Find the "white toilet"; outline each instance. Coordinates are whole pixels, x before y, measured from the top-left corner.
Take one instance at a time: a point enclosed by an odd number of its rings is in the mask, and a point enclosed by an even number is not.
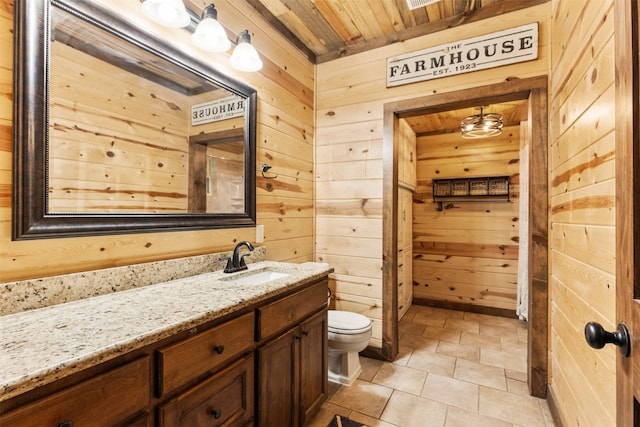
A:
[[[372,333],[372,323],[369,318],[360,314],[351,312],[335,310],[328,310],[328,363],[329,367],[328,378],[330,381],[346,385],[351,385],[362,371],[358,353],[367,347]]]

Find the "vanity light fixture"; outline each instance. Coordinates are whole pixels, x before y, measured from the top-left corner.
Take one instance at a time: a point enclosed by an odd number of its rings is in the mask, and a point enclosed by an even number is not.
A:
[[[480,106],[480,114],[469,116],[463,119],[460,124],[461,133],[462,137],[467,139],[484,138],[501,135],[503,126],[502,114],[490,113],[484,114],[483,111],[485,107]]]
[[[200,20],[192,36],[192,41],[198,48],[210,52],[226,52],[233,42],[236,46],[230,58],[230,63],[232,67],[240,71],[253,72],[260,70],[263,64],[256,50],[251,44],[251,38],[248,30],[243,30],[236,38],[235,43],[228,39],[226,32],[217,19],[217,9],[211,4],[203,9]],[[182,0],[143,0],[143,11],[146,16],[158,23],[165,26],[179,28],[187,27],[191,22],[191,14],[185,7]]]
[[[185,7],[182,0],[145,0],[142,5],[143,11],[145,15],[154,21],[160,24],[168,27],[181,28],[188,26],[191,20],[190,16]]]

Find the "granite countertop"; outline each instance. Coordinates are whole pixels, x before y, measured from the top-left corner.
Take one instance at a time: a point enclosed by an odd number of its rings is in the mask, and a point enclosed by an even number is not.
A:
[[[249,265],[249,271],[268,269],[290,273],[290,276],[258,285],[244,285],[221,280],[236,275],[242,275],[248,272],[228,274],[218,271],[113,293],[0,317],[0,402],[12,397],[165,338],[253,305],[292,288],[325,276],[334,271],[327,264],[319,263],[296,264],[264,261]]]

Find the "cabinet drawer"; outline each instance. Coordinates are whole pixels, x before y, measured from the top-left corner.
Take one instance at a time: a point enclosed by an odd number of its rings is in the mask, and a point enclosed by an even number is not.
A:
[[[158,350],[159,374],[158,397],[175,389],[191,381],[208,372],[214,371],[233,358],[245,351],[252,348],[254,344],[254,313],[249,313],[191,337]]]
[[[254,362],[253,353],[172,400],[159,408],[159,426],[186,426],[190,427],[205,426],[226,426],[245,425],[254,418]]]
[[[76,426],[113,426],[141,411],[146,410],[149,403],[150,384],[149,379],[149,358],[145,357],[138,360],[99,375],[26,405],[6,414],[2,414],[1,425],[6,426],[15,426],[54,427],[68,422]]]
[[[322,281],[305,289],[267,305],[259,308],[256,310],[258,318],[258,340],[260,341],[268,338],[292,326],[322,307],[327,304],[327,293],[328,286],[327,281]]]

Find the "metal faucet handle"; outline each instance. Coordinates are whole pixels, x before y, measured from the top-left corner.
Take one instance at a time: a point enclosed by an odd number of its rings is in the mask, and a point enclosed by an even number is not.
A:
[[[233,264],[232,259],[231,257],[225,257],[225,258],[221,258],[221,260],[225,260],[226,259],[227,261],[224,271],[226,273],[235,272]]]
[[[247,254],[243,254],[240,258],[239,263],[239,267],[246,267],[246,263],[244,259],[244,258],[249,256],[252,254],[248,253]]]

